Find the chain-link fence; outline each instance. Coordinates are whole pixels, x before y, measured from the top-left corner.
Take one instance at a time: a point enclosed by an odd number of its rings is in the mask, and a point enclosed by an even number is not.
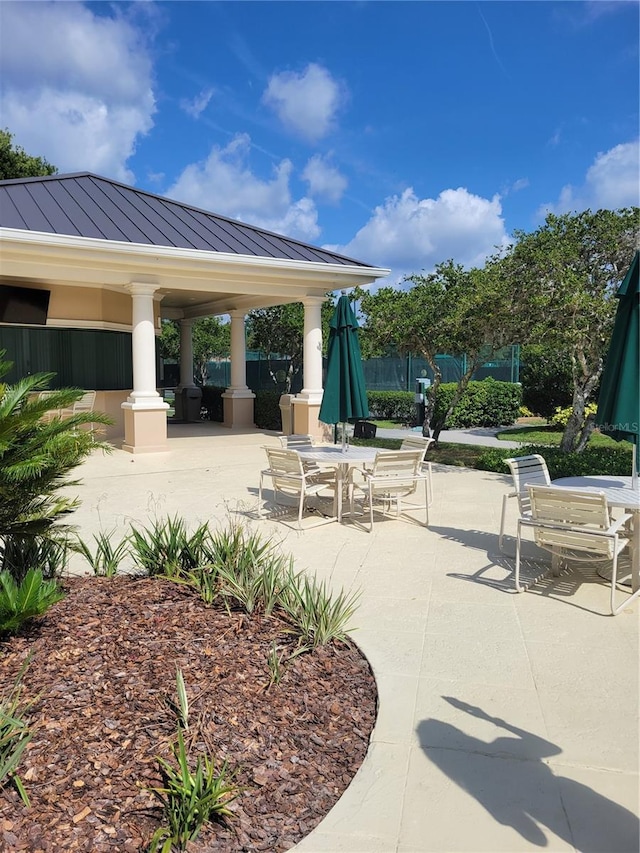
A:
[[[409,356],[389,356],[364,360],[363,365],[366,386],[368,390],[393,390],[414,391],[416,380],[422,378],[433,380],[433,372],[424,358]],[[272,357],[270,362],[263,353],[252,351],[247,353],[246,367],[248,387],[254,390],[286,390],[286,380],[289,363],[287,359]],[[487,352],[487,360],[472,376],[472,380],[481,380],[488,377],[507,382],[518,382],[520,369],[519,346],[508,346],[491,355]],[[435,357],[443,374],[443,382],[457,382],[467,370],[467,360],[465,356],[458,357],[443,355]],[[222,359],[208,362],[208,385],[227,388],[230,384],[230,362]],[[297,393],[301,390],[303,382],[302,370],[292,376],[291,393]]]

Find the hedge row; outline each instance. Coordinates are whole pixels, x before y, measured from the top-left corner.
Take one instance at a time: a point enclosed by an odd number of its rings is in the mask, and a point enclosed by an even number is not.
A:
[[[607,474],[613,476],[628,476],[632,466],[632,449],[627,445],[622,444],[614,447],[587,447],[580,453],[564,453],[558,447],[542,446],[524,446],[517,448],[486,448],[480,453],[475,468],[500,473],[509,473],[508,467],[503,460],[515,456],[523,456],[537,453],[545,459],[552,480],[563,477],[584,476],[595,474]]]
[[[254,421],[257,427],[263,429],[279,431],[282,429],[282,424],[281,413],[279,403],[281,392],[268,390],[255,391],[254,412]]]
[[[464,394],[445,423],[445,416],[456,391],[457,383],[443,383],[438,390],[432,425],[433,429],[457,429],[475,427],[509,425],[518,419],[522,396],[522,390],[520,384],[497,381],[490,377],[482,381],[470,382]]]
[[[478,426],[496,426],[514,423],[518,417],[521,400],[521,385],[497,381],[489,378],[482,381],[470,383],[463,397],[454,409],[446,424],[446,428],[464,428]],[[368,391],[369,418],[384,420],[393,420],[414,424],[416,420],[416,406],[413,392],[393,391]],[[281,415],[279,405],[280,391],[262,390],[256,392],[254,421],[257,427],[264,429],[281,430]],[[206,385],[203,389],[202,407],[207,410],[206,419],[223,422],[223,407],[222,394],[225,389]],[[442,422],[456,389],[456,383],[444,383],[439,388],[432,426],[442,428]]]
[[[369,417],[380,420],[396,420],[408,423],[415,423],[416,408],[413,393],[404,391],[368,391],[367,396],[369,411]]]

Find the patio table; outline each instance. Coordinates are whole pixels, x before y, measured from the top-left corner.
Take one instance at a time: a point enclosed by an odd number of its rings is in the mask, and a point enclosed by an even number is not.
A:
[[[336,514],[338,521],[342,522],[342,508],[345,488],[347,481],[349,468],[374,461],[379,448],[363,446],[354,447],[350,446],[344,450],[340,447],[334,446],[320,447],[294,448],[303,460],[316,462],[320,465],[335,467],[337,484],[336,490],[337,502]]]
[[[631,562],[631,578],[619,581],[625,585],[631,586],[634,593],[640,589],[640,491],[632,485],[632,477],[602,475],[598,476],[584,476],[560,478],[552,481],[552,485],[592,492],[603,492],[609,507],[619,507],[623,508],[632,514]]]

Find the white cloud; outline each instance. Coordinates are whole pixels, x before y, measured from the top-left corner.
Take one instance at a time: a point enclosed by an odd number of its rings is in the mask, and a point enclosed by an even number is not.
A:
[[[314,196],[320,196],[331,202],[336,203],[340,200],[347,186],[347,179],[327,159],[316,153],[307,163],[302,173],[302,178],[309,183],[309,193]]]
[[[140,30],[117,10],[114,17],[98,16],[81,4],[52,2],[4,2],[2,6],[2,28],[0,37],[2,85],[0,100],[1,123],[13,133],[15,142],[31,154],[43,156],[58,167],[60,172],[90,170],[128,181],[134,179],[125,163],[134,152],[137,138],[151,129],[155,104],[152,83],[152,65],[148,49]]]
[[[372,264],[392,268],[392,279],[396,281],[406,274],[432,270],[436,264],[451,258],[467,267],[482,265],[488,255],[492,254],[497,246],[508,243],[499,196],[488,199],[472,194],[465,188],[443,190],[436,199],[419,199],[412,188],[408,188],[401,195],[388,198],[375,209],[372,217],[347,245],[335,248],[347,255]]]
[[[180,100],[180,107],[189,115],[197,119],[208,106],[214,94],[214,89],[208,89],[200,92],[197,96],[190,100],[185,98]]]
[[[337,111],[344,101],[345,93],[343,87],[333,78],[328,70],[318,64],[312,63],[300,74],[288,71],[272,75],[263,96],[263,101],[267,106],[271,107],[285,126],[306,139],[313,142],[327,135],[333,128]]]
[[[624,207],[638,205],[640,201],[640,142],[638,140],[618,145],[606,152],[598,154],[586,174],[584,182],[581,186],[565,185],[562,189],[557,203],[548,203],[539,208],[538,215],[543,216],[548,212],[562,213],[574,211],[605,209],[618,209]]]
[[[223,215],[299,239],[311,240],[317,237],[320,232],[317,222],[317,211],[312,199],[305,197],[293,201],[291,194],[290,180],[293,169],[292,162],[285,158],[274,169],[272,177],[265,181],[251,171],[248,161],[251,148],[251,139],[247,134],[237,135],[224,149],[214,145],[206,161],[188,165],[168,192],[168,196]]]

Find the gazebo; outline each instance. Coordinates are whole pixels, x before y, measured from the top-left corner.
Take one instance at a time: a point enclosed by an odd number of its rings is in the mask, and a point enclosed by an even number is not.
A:
[[[200,316],[229,315],[231,319],[231,383],[224,393],[224,422],[229,428],[253,424],[253,392],[246,386],[245,315],[252,309],[299,301],[304,304],[304,351],[303,388],[293,401],[293,431],[320,435],[318,413],[322,396],[322,351],[321,306],[328,291],[368,284],[390,272],[323,249],[89,173],[0,181],[0,285],[6,298],[0,300],[0,348],[18,349],[28,372],[47,370],[73,376],[70,360],[82,365],[83,385],[97,390],[96,407],[115,419],[110,437],[124,436],[122,447],[131,452],[166,450],[168,407],[157,390],[155,339],[163,318],[178,319],[181,329],[181,361],[180,390],[193,386],[191,324]]]

